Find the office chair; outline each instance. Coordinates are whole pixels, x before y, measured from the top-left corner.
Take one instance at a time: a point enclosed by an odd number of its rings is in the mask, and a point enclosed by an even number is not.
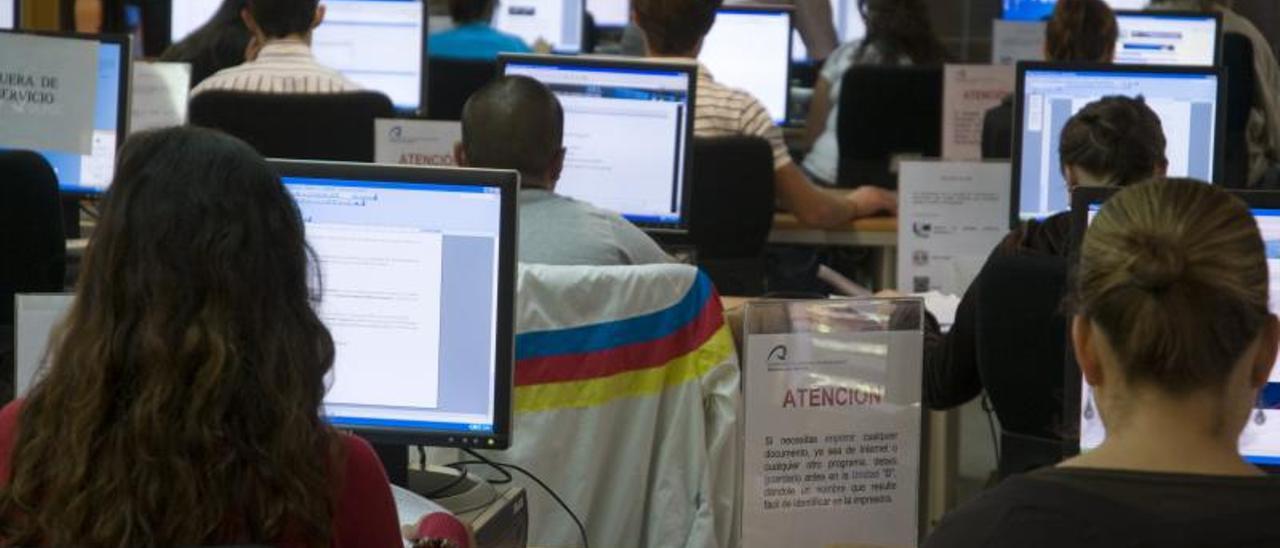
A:
[[[1063,304],[1067,286],[1068,262],[1060,256],[1018,256],[993,257],[975,280],[973,298],[980,297],[982,305],[977,308],[975,349],[981,379],[999,420],[1001,447],[998,469],[1001,477],[1055,464],[1062,459],[1063,426],[1071,419],[1063,416],[1063,386],[1068,324]]]
[[[1246,36],[1238,33],[1225,33],[1224,37],[1222,62],[1227,72],[1225,149],[1222,185],[1228,188],[1249,188],[1257,182],[1249,180],[1249,155],[1247,141],[1247,128],[1254,105],[1254,96],[1256,84],[1256,75],[1254,71],[1254,51],[1252,43]]]
[[[692,197],[690,225],[690,237],[697,251],[698,262],[725,294],[744,296],[760,295],[764,290],[765,267],[763,251],[771,229],[775,207],[775,193],[772,149],[766,141],[757,137],[726,137],[722,138],[694,138],[692,145]]]
[[[374,119],[393,117],[394,111],[390,98],[381,93],[368,91],[332,94],[276,94],[223,91],[208,91],[191,98],[189,110],[190,124],[220,130],[244,140],[265,156],[275,158],[364,162],[374,162]]]
[[[484,61],[430,58],[428,68],[428,95],[426,109],[428,118],[434,120],[456,121],[461,119],[462,110],[470,96],[495,78],[497,74],[496,62]]]
[[[935,158],[940,156],[941,140],[942,68],[938,66],[912,67],[886,66],[854,66],[843,75],[837,126],[839,153],[837,185],[850,188],[865,185],[874,185],[889,189],[897,189],[896,167],[891,164],[895,156],[909,154]]]
[[[47,161],[39,154],[28,151],[0,151],[0,401],[7,401],[13,398],[14,352],[14,297],[16,293],[35,292],[57,292],[62,290],[66,267],[65,242],[63,235],[62,208],[56,175]]]

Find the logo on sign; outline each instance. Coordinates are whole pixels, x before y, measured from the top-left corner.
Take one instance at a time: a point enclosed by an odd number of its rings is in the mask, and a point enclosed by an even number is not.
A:
[[[771,363],[776,362],[785,362],[788,358],[788,348],[784,345],[777,345],[770,350],[767,360]]]

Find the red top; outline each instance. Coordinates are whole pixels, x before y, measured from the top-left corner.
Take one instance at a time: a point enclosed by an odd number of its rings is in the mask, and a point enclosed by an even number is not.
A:
[[[337,548],[360,547],[374,547],[399,548],[404,545],[399,527],[397,512],[387,476],[381,462],[369,444],[361,438],[342,434],[347,456],[344,475],[345,481],[341,487],[339,503],[333,519],[333,538],[330,546]],[[15,400],[0,410],[0,484],[8,483],[11,472],[11,456],[16,437],[22,400]]]

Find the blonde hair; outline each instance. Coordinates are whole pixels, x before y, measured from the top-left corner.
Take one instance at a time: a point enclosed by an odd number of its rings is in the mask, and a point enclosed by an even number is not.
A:
[[[1084,236],[1075,290],[1077,313],[1094,323],[1107,337],[1129,382],[1153,385],[1170,392],[1184,394],[1206,387],[1221,386],[1268,320],[1268,277],[1264,242],[1253,218],[1244,202],[1227,192],[1201,182],[1182,180],[1134,185],[1119,192],[1107,202]]]

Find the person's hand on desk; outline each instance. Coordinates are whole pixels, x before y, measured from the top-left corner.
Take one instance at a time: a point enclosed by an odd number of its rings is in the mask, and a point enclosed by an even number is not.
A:
[[[896,193],[879,187],[871,186],[862,186],[846,195],[846,199],[854,205],[856,218],[868,217],[883,214],[896,216],[898,211],[898,197]]]

